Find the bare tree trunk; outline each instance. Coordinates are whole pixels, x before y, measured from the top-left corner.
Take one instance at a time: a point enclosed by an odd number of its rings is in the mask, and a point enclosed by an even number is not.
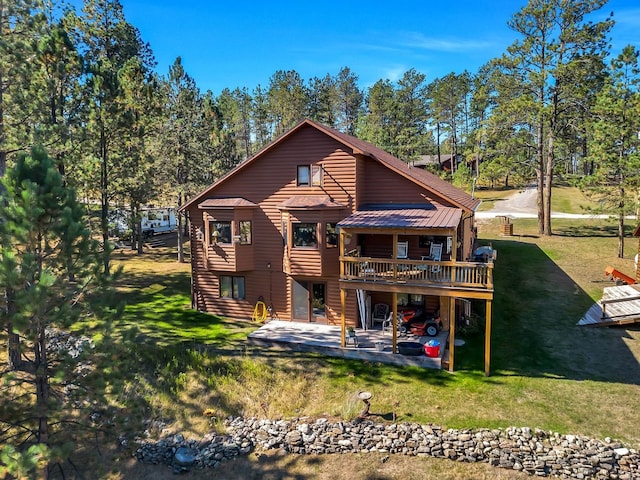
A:
[[[177,256],[178,262],[183,263],[185,262],[184,251],[183,213],[179,212],[177,216],[177,231],[178,249]],[[178,211],[182,204],[182,195],[181,192],[178,196]]]
[[[545,180],[544,191],[544,196],[543,200],[544,204],[544,220],[543,229],[546,236],[552,236],[551,219],[551,205],[552,189],[554,165],[555,160],[554,157],[554,139],[553,134],[549,134],[549,140],[548,151],[546,157],[545,171],[544,176]]]
[[[142,229],[142,217],[141,210],[140,206],[136,204],[134,208],[132,205],[132,212],[136,227],[134,233],[136,241],[137,254],[140,255],[144,253],[143,249],[144,243],[144,235]]]
[[[48,362],[47,358],[46,345],[45,328],[41,323],[38,327],[38,333],[35,345],[35,363],[34,361],[35,373],[36,399],[38,419],[38,425],[37,442],[41,444],[48,444],[49,427],[48,423],[49,417],[48,405],[49,401]],[[47,479],[47,466],[45,465],[37,474],[38,478]]]
[[[104,273],[109,276],[110,270],[110,264],[108,226],[109,201],[108,190],[108,177],[109,173],[108,168],[108,150],[106,135],[102,125],[100,135],[100,147],[101,169],[100,189],[101,191],[101,225],[103,244],[104,257],[103,262]]]
[[[538,231],[539,235],[544,233],[544,183],[545,179],[544,174],[544,159],[543,136],[543,129],[542,120],[538,124],[536,133],[537,139],[536,164],[537,190],[537,194],[536,198],[537,202]]]
[[[20,341],[20,336],[14,331],[13,324],[10,319],[6,326],[6,330],[8,335],[8,360],[9,368],[14,371],[22,369],[22,361]],[[5,295],[5,306],[7,318],[11,319],[15,313],[14,292],[12,288],[6,288],[4,293]]]
[[[624,213],[621,213],[618,218],[618,258],[624,258]]]
[[[618,258],[624,258],[624,232],[625,210],[625,190],[624,186],[621,186],[620,191],[620,199],[618,209],[619,212],[618,217],[618,230],[617,234],[618,238]],[[623,184],[621,180],[621,185]]]

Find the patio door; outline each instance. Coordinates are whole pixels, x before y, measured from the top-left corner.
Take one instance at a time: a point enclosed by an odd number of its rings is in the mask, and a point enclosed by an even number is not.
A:
[[[303,322],[326,322],[325,294],[326,288],[324,283],[317,283],[292,279],[292,302],[293,320]]]

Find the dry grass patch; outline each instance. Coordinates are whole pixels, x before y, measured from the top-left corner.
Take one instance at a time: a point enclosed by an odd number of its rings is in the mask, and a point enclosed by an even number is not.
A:
[[[187,475],[191,479],[223,478],[229,480],[294,480],[298,479],[317,480],[389,480],[397,479],[412,480],[438,479],[443,480],[499,480],[532,478],[528,475],[510,470],[498,469],[485,464],[467,464],[426,457],[414,457],[399,455],[367,454],[301,455],[283,455],[278,452],[267,452],[248,456],[224,463],[216,470],[192,471]],[[116,480],[131,478],[142,480],[168,480],[176,477],[167,466],[153,466],[127,462],[126,469],[109,479]]]

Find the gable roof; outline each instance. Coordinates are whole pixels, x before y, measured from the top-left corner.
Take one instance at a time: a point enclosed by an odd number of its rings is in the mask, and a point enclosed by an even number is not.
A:
[[[475,211],[481,201],[472,197],[464,191],[456,187],[432,173],[419,168],[415,168],[372,144],[355,137],[318,123],[309,119],[304,119],[295,126],[248,159],[230,171],[204,190],[185,203],[179,210],[183,210],[198,201],[210,191],[257,160],[267,152],[273,149],[305,126],[310,126],[327,135],[353,150],[353,153],[367,156],[381,163],[390,169],[438,195],[446,198],[459,207],[469,211]]]

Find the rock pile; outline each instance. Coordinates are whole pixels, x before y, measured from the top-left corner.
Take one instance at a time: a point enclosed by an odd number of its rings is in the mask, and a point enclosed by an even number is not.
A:
[[[181,435],[168,436],[156,442],[142,441],[135,453],[138,460],[150,463],[163,463],[182,469],[194,466],[199,468],[216,467],[220,462],[258,450],[281,449],[286,452],[300,454],[316,454],[381,452],[385,453],[436,457],[465,462],[484,462],[497,467],[526,472],[532,475],[580,479],[590,478],[627,480],[640,479],[640,457],[639,453],[609,439],[602,441],[580,436],[566,435],[527,428],[463,430],[443,429],[437,426],[412,423],[386,424],[366,420],[362,421],[332,423],[322,418],[314,421],[310,419],[274,420],[234,418],[226,420],[227,435],[210,434],[199,440],[187,440]],[[191,465],[176,461],[175,454],[180,449],[194,453]]]
[[[83,336],[75,336],[65,331],[54,328],[45,328],[45,334],[47,341],[47,348],[49,352],[65,353],[73,358],[77,358],[83,351],[94,348],[94,344],[90,338]]]

